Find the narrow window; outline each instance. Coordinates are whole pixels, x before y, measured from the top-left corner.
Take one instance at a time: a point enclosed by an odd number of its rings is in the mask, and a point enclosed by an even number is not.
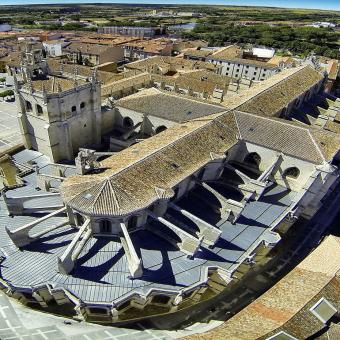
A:
[[[41,106],[38,104],[37,103],[36,107],[38,115],[39,115],[43,114],[43,110]]]
[[[32,110],[32,106],[31,102],[27,101],[26,102],[26,110],[27,112],[31,112]]]

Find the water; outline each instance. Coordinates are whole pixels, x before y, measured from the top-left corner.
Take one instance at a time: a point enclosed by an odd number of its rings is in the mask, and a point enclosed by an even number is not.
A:
[[[177,25],[170,25],[169,28],[178,29],[188,30],[192,30],[196,25],[198,23],[194,22],[192,22],[190,23],[183,24]]]

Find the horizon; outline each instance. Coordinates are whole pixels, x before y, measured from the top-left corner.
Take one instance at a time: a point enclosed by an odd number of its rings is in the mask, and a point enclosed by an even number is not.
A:
[[[337,0],[328,0],[321,3],[317,0],[289,0],[285,1],[261,0],[237,0],[233,1],[217,0],[210,1],[208,0],[165,0],[161,1],[157,0],[133,0],[135,1],[125,0],[116,1],[108,0],[103,0],[99,1],[93,0],[73,0],[69,1],[65,0],[1,0],[0,6],[4,6],[13,5],[17,6],[28,5],[70,5],[95,4],[120,5],[118,4],[125,5],[129,4],[136,5],[180,5],[203,6],[219,6],[252,7],[263,7],[289,9],[323,10],[330,11],[340,11],[340,2]]]

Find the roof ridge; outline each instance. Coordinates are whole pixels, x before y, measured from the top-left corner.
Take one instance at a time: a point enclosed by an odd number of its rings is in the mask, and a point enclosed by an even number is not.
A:
[[[321,156],[324,161],[326,160],[323,153],[320,148],[318,144],[315,140],[310,130],[308,128],[308,133],[310,137],[317,149]]]
[[[219,108],[223,108],[223,106],[221,105],[217,105],[207,101],[203,100],[198,100],[194,98],[191,98],[188,96],[183,95],[179,94],[168,93],[164,91],[157,89],[159,92],[167,96],[169,96],[177,98],[183,98],[196,103],[208,105]]]
[[[300,71],[304,69],[310,65],[304,65],[300,67],[297,67],[295,72],[288,75],[284,77],[280,80],[265,88],[241,104],[242,105],[253,99],[257,97],[261,94],[268,91],[275,86],[279,84],[293,76]],[[276,75],[279,75],[283,73],[279,72]],[[259,83],[258,85],[263,85],[263,83]],[[272,78],[268,78],[268,80],[272,80]],[[292,68],[288,70],[295,69],[293,68]],[[274,78],[275,76],[275,75],[273,76]]]
[[[258,118],[269,120],[275,122],[286,125],[286,126],[290,126],[304,130],[308,131],[310,130],[306,127],[301,126],[299,125],[295,125],[293,122],[289,123],[287,121],[280,118],[276,119],[273,117],[268,117],[260,115],[252,114],[254,113],[247,112],[240,110],[235,109],[235,112],[238,113],[252,116]]]
[[[107,180],[108,183],[113,196],[114,201],[116,205],[117,210],[119,211],[121,210],[119,201],[118,200],[116,193],[113,187],[110,179]]]
[[[105,183],[101,183],[101,187],[98,192],[96,196],[92,205],[93,206],[95,205],[104,187],[106,183],[104,182]],[[93,187],[97,185],[96,184],[92,186],[89,189],[90,189],[95,188]],[[76,196],[79,196],[79,194],[82,194],[84,191],[83,191]],[[98,186],[98,181],[97,184]],[[84,190],[87,191],[88,189],[86,190]]]
[[[136,165],[152,156],[157,154],[169,146],[177,144],[183,138],[188,136],[194,133],[210,124],[214,123],[216,119],[220,117],[220,116],[208,120],[205,124],[201,125],[184,135],[180,138],[172,141],[156,150],[154,150],[149,154],[135,162],[122,169],[119,171],[115,172],[108,177],[106,177],[110,179],[118,174],[123,173],[129,169],[132,165]],[[224,112],[224,114],[232,113],[233,109],[228,111]],[[221,115],[223,114],[222,112]],[[183,124],[178,124],[181,125]]]

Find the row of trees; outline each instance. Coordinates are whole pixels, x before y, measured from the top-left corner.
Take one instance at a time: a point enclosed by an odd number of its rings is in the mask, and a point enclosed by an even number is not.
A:
[[[0,92],[0,97],[2,100],[7,97],[11,97],[15,95],[14,94],[13,90],[6,90],[2,92]]]
[[[220,46],[232,43],[245,44],[250,44],[263,45],[289,51],[301,55],[307,55],[314,51],[317,54],[332,58],[340,59],[340,52],[337,43],[340,38],[339,34],[330,29],[323,28],[303,27],[295,28],[288,26],[273,26],[265,25],[239,26],[231,24],[223,27],[218,26],[216,27],[200,22],[191,32],[184,32],[183,34],[186,38],[195,39],[203,39],[208,41],[209,45],[214,46]]]

